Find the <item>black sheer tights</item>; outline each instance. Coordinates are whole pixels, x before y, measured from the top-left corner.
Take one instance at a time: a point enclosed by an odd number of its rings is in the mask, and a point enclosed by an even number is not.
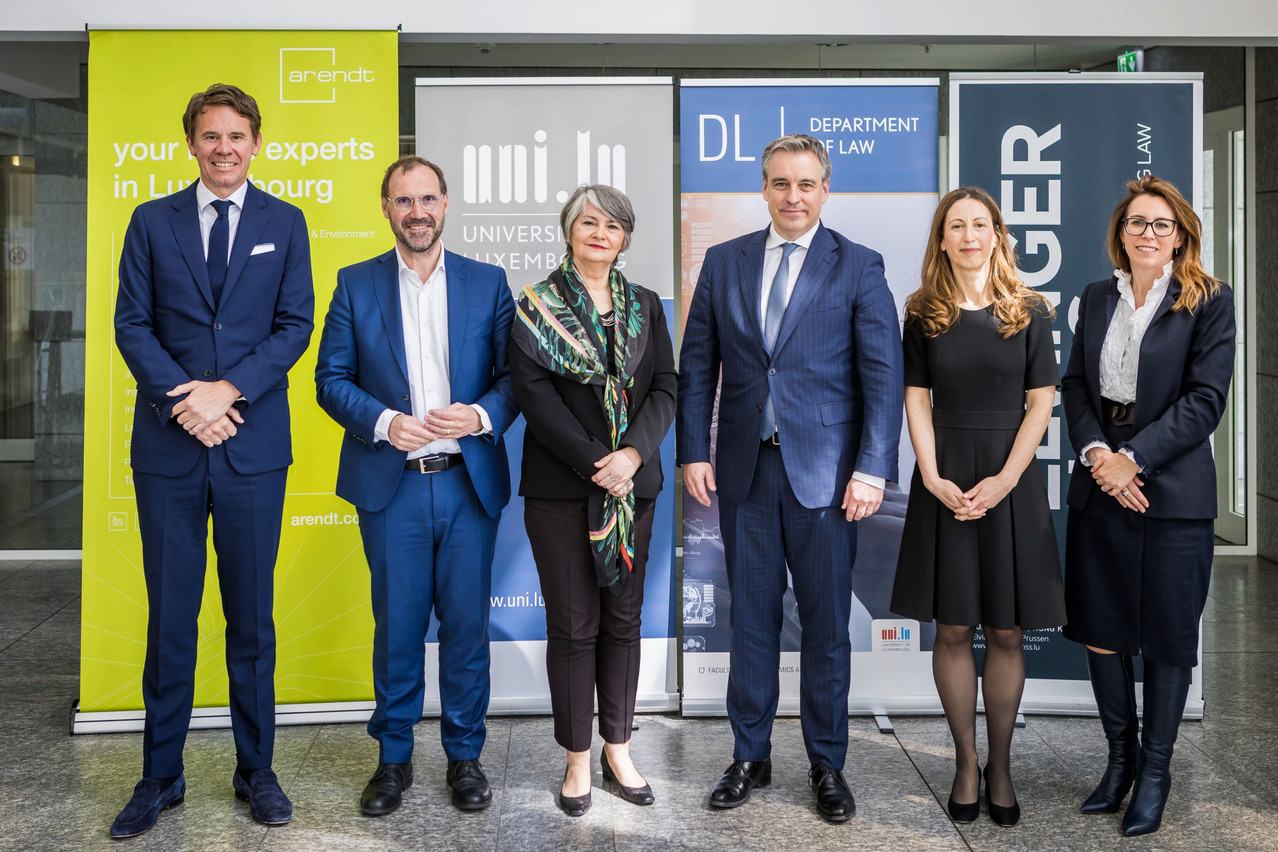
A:
[[[957,804],[969,804],[978,800],[980,774],[975,728],[977,676],[972,644],[976,627],[938,624],[932,660],[934,677],[955,745],[956,771],[950,795]],[[982,684],[989,750],[988,767],[989,795],[994,804],[1009,807],[1016,800],[1010,774],[1010,745],[1024,685],[1025,674],[1021,629],[1004,630],[985,628],[986,645]]]

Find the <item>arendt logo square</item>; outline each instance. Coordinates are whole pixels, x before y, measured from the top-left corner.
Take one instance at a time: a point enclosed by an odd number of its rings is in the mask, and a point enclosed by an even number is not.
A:
[[[336,103],[337,84],[373,82],[374,72],[361,66],[350,68],[339,67],[335,48],[280,48],[280,103]]]

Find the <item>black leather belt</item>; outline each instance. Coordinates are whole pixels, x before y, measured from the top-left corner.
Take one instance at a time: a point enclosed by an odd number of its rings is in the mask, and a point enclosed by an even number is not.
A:
[[[406,460],[405,469],[415,471],[425,475],[446,470],[452,467],[464,464],[464,456],[460,453],[429,455],[414,459]]]
[[[779,433],[774,432],[770,437],[762,440],[762,444],[774,447],[780,447],[779,437]]]
[[[1134,424],[1134,402],[1121,403],[1102,397],[1102,404],[1104,411],[1104,417],[1106,424],[1114,426],[1130,426]]]

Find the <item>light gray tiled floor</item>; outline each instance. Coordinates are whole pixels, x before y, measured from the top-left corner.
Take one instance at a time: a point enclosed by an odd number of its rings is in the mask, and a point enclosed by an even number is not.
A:
[[[1204,624],[1206,719],[1183,724],[1173,764],[1172,803],[1159,834],[1124,840],[1118,816],[1085,816],[1076,812],[1102,767],[1106,748],[1096,719],[1031,716],[1014,739],[1014,772],[1024,817],[1015,829],[1000,829],[983,816],[970,826],[954,826],[943,811],[953,770],[951,743],[943,718],[895,718],[896,735],[882,735],[867,718],[852,718],[847,774],[857,795],[858,814],[844,826],[827,825],[817,816],[807,782],[798,720],[779,719],[774,733],[774,783],[737,811],[709,810],[705,797],[732,753],[726,720],[643,715],[631,749],[659,798],[652,808],[636,808],[611,795],[596,766],[593,809],[579,821],[564,817],[553,805],[563,766],[548,717],[492,717],[483,762],[494,788],[494,805],[484,812],[463,814],[450,808],[435,719],[419,724],[414,783],[398,813],[375,820],[358,815],[358,795],[376,760],[376,746],[359,724],[279,728],[274,765],[296,808],[289,826],[268,829],[253,822],[229,789],[234,760],[230,731],[192,731],[186,748],[188,798],[145,836],[113,844],[106,835],[111,820],[128,797],[140,766],[140,735],[68,736],[71,705],[78,692],[79,565],[75,563],[0,563],[0,849],[233,850],[727,850],[1164,850],[1278,850],[1278,628],[1278,566],[1253,559],[1219,559]]]

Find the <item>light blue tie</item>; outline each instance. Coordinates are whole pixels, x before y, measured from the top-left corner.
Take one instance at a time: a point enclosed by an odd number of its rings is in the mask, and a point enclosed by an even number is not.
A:
[[[766,351],[771,355],[777,340],[788,302],[785,291],[789,280],[789,258],[798,245],[792,242],[782,243],[782,256],[772,282],[765,314],[764,335]],[[760,436],[761,440],[768,440],[776,431],[776,417],[770,392],[764,405]]]

